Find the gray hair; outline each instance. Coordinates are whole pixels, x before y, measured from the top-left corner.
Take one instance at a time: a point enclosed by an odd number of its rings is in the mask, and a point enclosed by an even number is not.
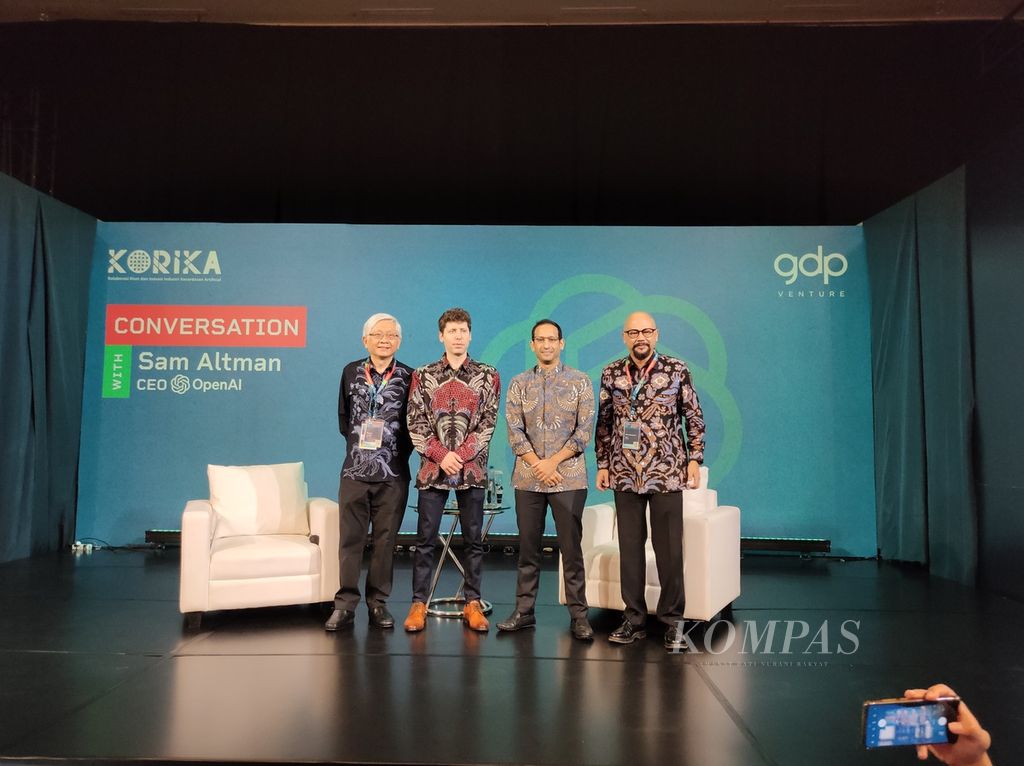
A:
[[[380,321],[389,320],[393,321],[396,326],[396,331],[399,337],[403,336],[401,325],[395,316],[385,313],[375,313],[367,319],[363,326],[362,337],[368,336],[373,327]]]

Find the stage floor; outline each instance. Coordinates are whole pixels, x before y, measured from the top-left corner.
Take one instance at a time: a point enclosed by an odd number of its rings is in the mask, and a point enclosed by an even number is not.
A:
[[[0,565],[0,679],[0,760],[123,762],[141,761],[456,764],[908,764],[917,762],[911,750],[866,753],[859,747],[861,700],[902,694],[902,689],[944,680],[960,692],[994,736],[993,759],[999,764],[1015,763],[1024,749],[1024,674],[1019,645],[1024,635],[1024,605],[924,575],[918,568],[858,561],[749,556],[743,562],[743,592],[727,624],[691,634],[698,652],[666,654],[656,626],[640,644],[616,647],[605,638],[618,625],[618,613],[590,610],[598,640],[586,645],[569,637],[567,612],[557,604],[557,559],[547,559],[535,630],[503,635],[492,626],[512,609],[515,577],[514,558],[495,553],[485,559],[483,595],[495,603],[491,633],[475,635],[453,620],[431,617],[423,634],[371,629],[361,607],[354,630],[330,635],[321,628],[325,614],[313,606],[210,613],[198,632],[188,632],[177,609],[178,553],[100,551],[89,556],[53,555]],[[397,556],[393,613],[400,622],[409,606],[411,558]],[[455,590],[455,576],[447,569],[438,592]]]

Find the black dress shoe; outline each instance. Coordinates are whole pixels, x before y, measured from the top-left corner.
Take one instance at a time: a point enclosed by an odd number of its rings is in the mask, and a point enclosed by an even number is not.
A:
[[[502,631],[515,631],[526,628],[533,627],[536,625],[536,619],[534,613],[522,613],[515,610],[506,620],[502,621],[497,624],[498,629]]]
[[[687,645],[684,637],[684,633],[677,626],[670,626],[666,631],[664,638],[664,645],[666,650],[674,653],[681,652],[685,649]]]
[[[393,628],[395,624],[394,618],[384,605],[381,605],[370,608],[369,612],[369,621],[371,625],[378,628],[387,629]]]
[[[351,627],[354,623],[355,619],[355,612],[345,609],[334,609],[331,615],[325,623],[325,630],[330,631],[337,631],[343,628]]]
[[[620,627],[614,631],[609,635],[608,640],[613,643],[624,644],[628,644],[646,637],[646,632],[643,625],[634,625],[625,618]]]
[[[571,621],[571,632],[574,638],[583,641],[591,641],[594,636],[593,630],[587,618],[583,617],[580,618],[573,618]]]

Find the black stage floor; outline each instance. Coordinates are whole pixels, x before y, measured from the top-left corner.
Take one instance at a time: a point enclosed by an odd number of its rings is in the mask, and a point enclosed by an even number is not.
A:
[[[864,752],[859,746],[861,701],[942,680],[957,688],[994,736],[993,756],[998,764],[1019,763],[1024,749],[1024,671],[1019,644],[1024,636],[1024,606],[901,567],[873,562],[748,556],[743,562],[743,592],[727,625],[721,623],[709,637],[692,634],[699,652],[667,655],[653,629],[640,645],[614,646],[604,639],[619,621],[617,613],[591,610],[598,640],[588,645],[570,639],[565,609],[556,604],[556,562],[550,558],[543,582],[536,630],[513,634],[472,634],[455,621],[432,617],[424,634],[369,629],[363,608],[353,631],[327,635],[315,606],[211,613],[199,632],[188,633],[177,610],[178,557],[175,552],[100,552],[76,558],[67,553],[0,565],[3,628],[0,638],[0,760],[64,761],[315,762],[431,764],[916,764],[913,751]],[[484,592],[496,604],[492,623],[509,613],[514,591],[514,560],[494,553],[485,560]],[[398,556],[392,610],[400,621],[410,601],[410,559]],[[776,627],[769,653],[765,632],[773,620]],[[782,653],[787,626],[791,633],[790,654]],[[449,571],[439,591],[456,586]],[[753,652],[751,629],[762,639]]]

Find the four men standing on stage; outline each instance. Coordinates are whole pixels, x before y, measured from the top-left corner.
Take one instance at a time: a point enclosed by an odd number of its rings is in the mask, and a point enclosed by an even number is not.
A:
[[[647,507],[661,593],[656,609],[657,618],[668,627],[663,640],[667,649],[678,652],[685,642],[681,629],[684,605],[682,489],[697,487],[704,448],[704,417],[685,362],[656,352],[658,332],[654,318],[643,311],[628,315],[622,335],[629,356],[606,366],[601,375],[596,440],[597,490],[614,489],[620,557],[620,582],[625,609],[621,626],[608,636],[613,643],[630,643],[645,636],[647,609],[645,600],[646,572]]]
[[[470,359],[471,319],[465,309],[451,308],[438,318],[439,339],[446,351],[440,360],[413,371],[393,358],[401,342],[401,325],[389,314],[373,314],[364,325],[363,340],[370,358],[349,364],[343,372],[339,396],[339,428],[349,443],[339,491],[341,519],[341,584],[326,630],[350,627],[360,597],[358,585],[362,551],[372,523],[374,545],[365,589],[371,624],[386,629],[395,625],[385,605],[391,589],[393,547],[408,496],[408,459],[413,448],[420,454],[417,540],[413,568],[413,599],[404,627],[409,633],[424,630],[439,526],[450,492],[456,492],[464,546],[465,600],[463,619],[469,629],[484,632],[490,629],[480,599],[484,497],[488,478],[488,451],[498,412],[500,381],[496,368]],[[620,556],[620,582],[625,609],[622,624],[608,639],[624,645],[645,637],[646,542],[649,517],[661,593],[655,612],[666,628],[664,645],[675,652],[683,647],[683,489],[697,487],[704,449],[704,416],[685,362],[657,353],[658,329],[652,315],[639,311],[627,316],[622,335],[629,355],[605,367],[600,379],[596,434],[597,489],[614,489]],[[588,480],[584,455],[594,423],[594,394],[588,376],[561,363],[564,340],[558,323],[546,318],[533,325],[530,344],[538,364],[510,381],[506,411],[509,441],[516,458],[513,479],[520,544],[515,611],[497,626],[507,632],[534,626],[543,532],[548,505],[552,508],[562,559],[571,634],[582,641],[594,638],[588,619],[581,537]]]
[[[560,325],[545,318],[533,325],[530,346],[537,358],[537,366],[511,379],[506,400],[506,418],[509,440],[515,459],[513,482],[520,547],[515,611],[505,620],[498,623],[499,630],[514,631],[536,625],[534,610],[540,575],[541,549],[547,506],[551,507],[563,563],[564,585],[572,635],[581,640],[592,640],[593,631],[588,621],[583,558],[581,547],[583,510],[587,494],[588,480],[584,452],[591,438],[594,420],[594,396],[591,382],[585,374],[562,364],[560,355],[565,346]]]

